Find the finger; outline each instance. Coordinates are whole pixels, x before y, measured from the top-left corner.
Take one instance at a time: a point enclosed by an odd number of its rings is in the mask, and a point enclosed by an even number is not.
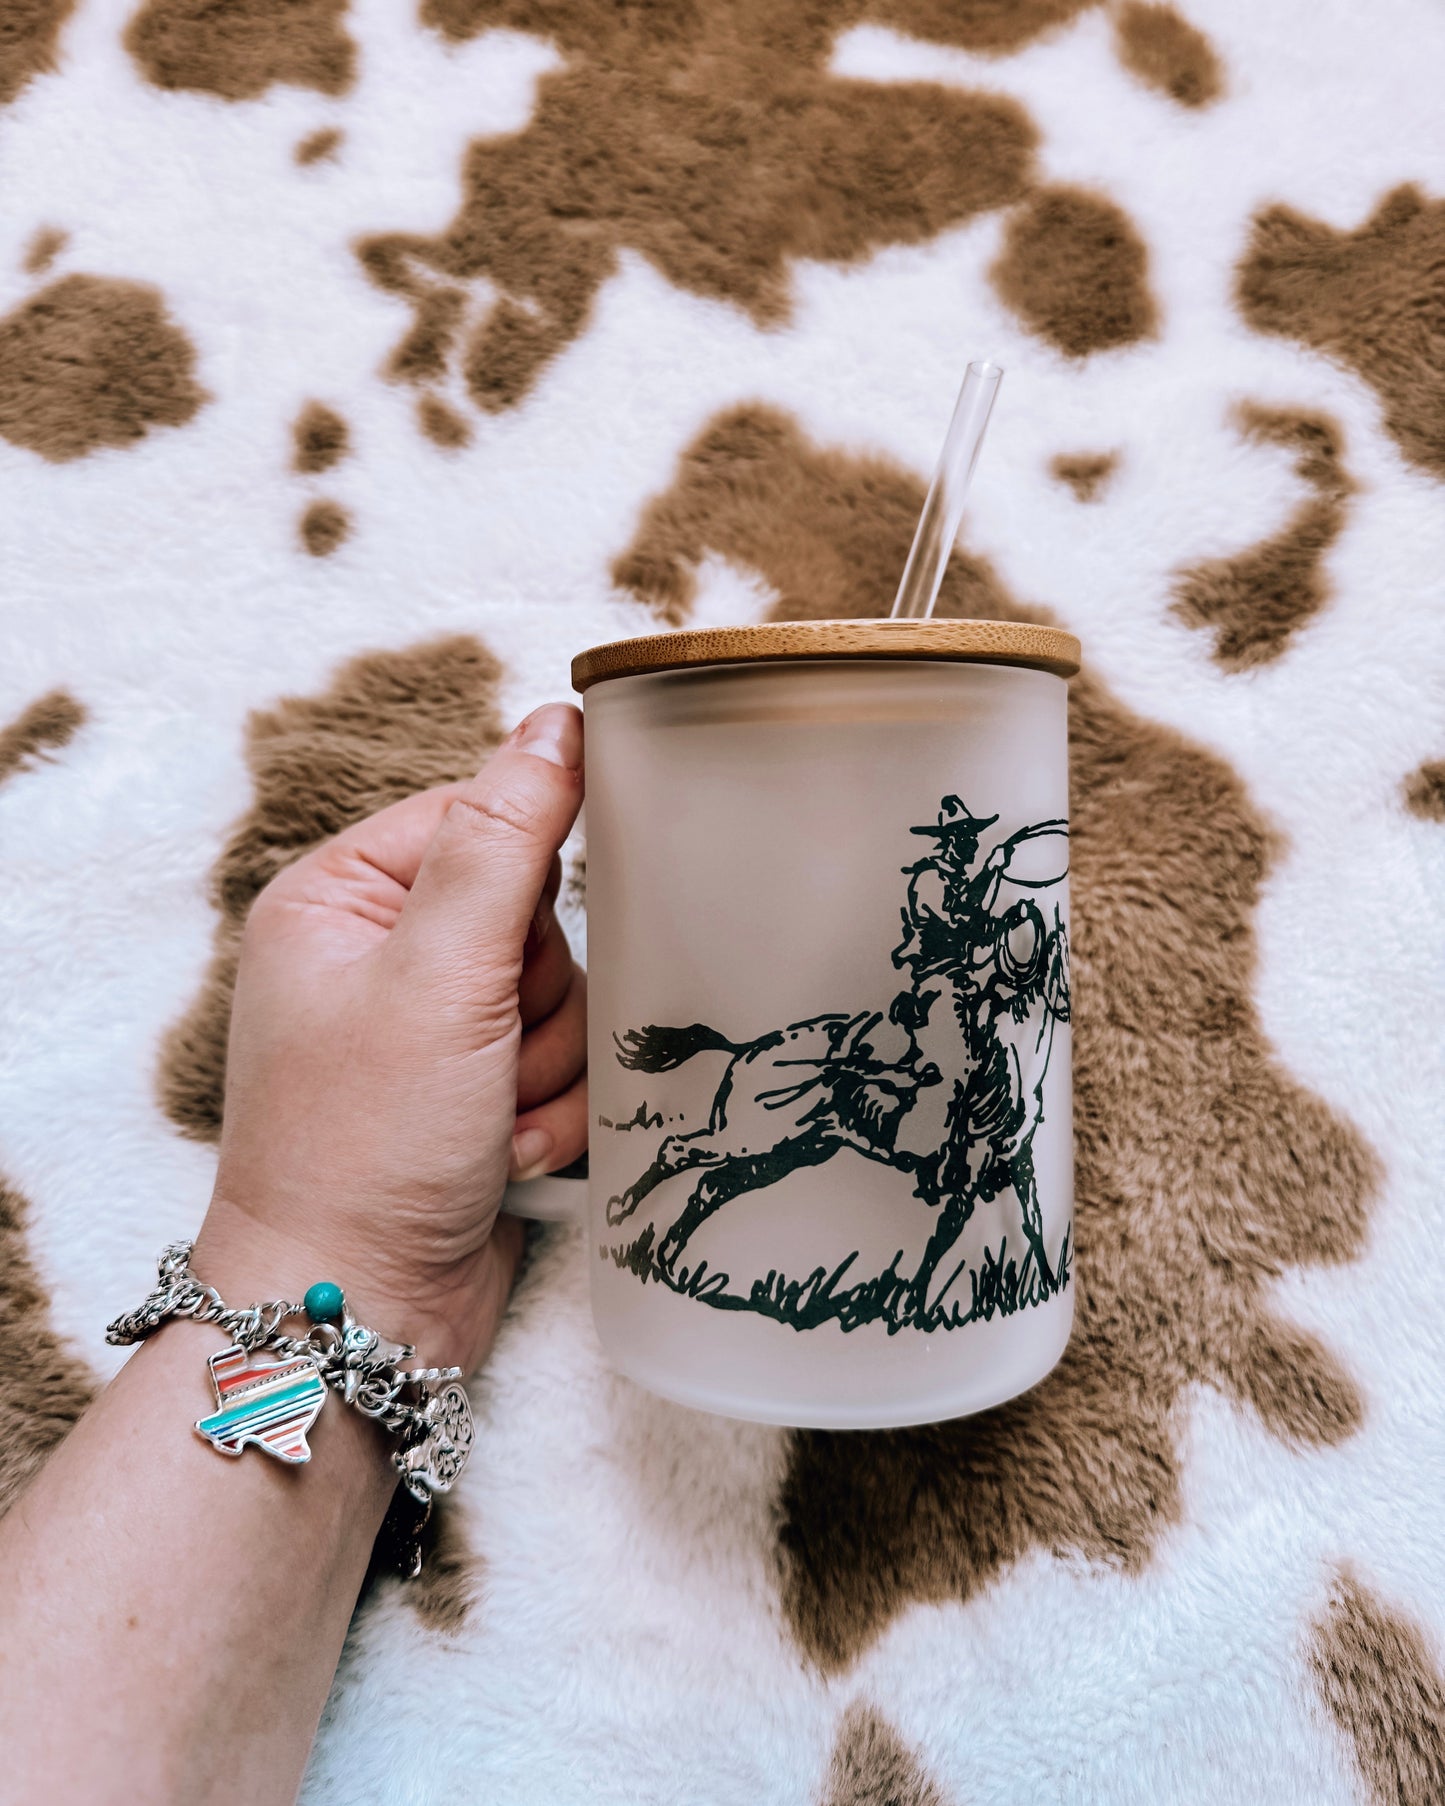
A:
[[[518,1061],[518,1108],[525,1111],[566,1090],[586,1067],[586,986],[584,973],[574,966],[572,983],[557,1009],[543,1021],[522,1035]]]
[[[514,1130],[509,1178],[513,1180],[531,1178],[569,1166],[587,1151],[588,1141],[587,1081],[584,1073],[565,1092],[518,1116]]]
[[[463,783],[451,783],[409,796],[346,828],[281,871],[262,892],[269,905],[285,902],[348,908],[390,927],[400,912],[427,849]]]
[[[514,1009],[526,933],[546,885],[552,862],[575,819],[582,799],[582,722],[575,707],[548,704],[527,717],[479,773],[455,795],[420,865],[405,909],[392,934],[388,952],[422,976],[442,979],[451,989],[461,980],[473,1006],[485,1012]]]
[[[528,1027],[545,1019],[561,1002],[572,982],[573,962],[565,933],[544,896],[529,932],[518,993],[522,1024]],[[541,923],[541,941],[533,941]]]
[[[332,905],[348,904],[392,926],[417,875],[426,852],[453,801],[466,789],[468,780],[458,780],[407,797],[346,828],[282,871],[267,888],[278,897]],[[549,919],[547,909],[559,893],[563,873],[559,855],[550,867],[538,913],[537,940]]]
[[[555,855],[548,871],[546,882],[543,888],[543,901],[549,905],[554,904],[559,893],[562,879],[562,863],[559,854]]]
[[[554,904],[560,889],[562,870],[559,852],[552,860],[532,922],[528,930],[526,949],[529,954],[540,942],[555,913]]]

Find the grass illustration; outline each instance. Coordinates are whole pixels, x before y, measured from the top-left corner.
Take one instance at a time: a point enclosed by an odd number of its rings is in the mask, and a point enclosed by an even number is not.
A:
[[[985,1244],[978,1264],[962,1259],[940,1286],[899,1271],[902,1249],[877,1276],[849,1281],[858,1253],[850,1253],[832,1270],[819,1266],[803,1279],[793,1280],[776,1268],[752,1284],[746,1296],[730,1290],[731,1276],[702,1260],[692,1267],[665,1268],[657,1259],[655,1226],[649,1224],[631,1243],[600,1247],[601,1256],[645,1282],[655,1282],[721,1310],[755,1312],[802,1332],[835,1321],[845,1333],[879,1321],[891,1335],[909,1328],[923,1332],[957,1329],[998,1316],[1007,1317],[1054,1297],[1070,1281],[1072,1262],[1071,1231],[1066,1230],[1055,1265],[1052,1285],[1039,1272],[1029,1246],[1019,1261],[1008,1254],[1005,1234],[996,1251]]]

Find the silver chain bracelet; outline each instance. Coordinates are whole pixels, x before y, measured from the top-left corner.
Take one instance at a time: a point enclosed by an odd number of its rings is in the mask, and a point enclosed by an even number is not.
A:
[[[434,1494],[448,1492],[467,1463],[474,1437],[474,1420],[459,1368],[407,1368],[415,1348],[390,1342],[352,1318],[340,1287],[328,1281],[311,1287],[300,1304],[281,1299],[238,1309],[227,1307],[214,1288],[202,1284],[190,1268],[192,1242],[176,1242],[161,1252],[156,1286],[136,1310],[116,1318],[106,1330],[107,1343],[127,1346],[147,1337],[172,1317],[214,1324],[231,1338],[231,1346],[208,1357],[217,1410],[196,1422],[195,1429],[218,1453],[238,1457],[248,1443],[285,1462],[300,1463],[311,1458],[307,1435],[331,1390],[400,1439],[390,1458],[411,1498],[428,1509]],[[304,1314],[311,1325],[300,1337],[283,1333],[282,1324]],[[263,1362],[254,1359],[262,1349],[280,1358]]]

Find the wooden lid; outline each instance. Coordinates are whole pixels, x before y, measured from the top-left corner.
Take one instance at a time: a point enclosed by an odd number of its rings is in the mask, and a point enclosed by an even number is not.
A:
[[[1062,630],[1034,624],[987,620],[853,619],[779,623],[669,632],[602,644],[576,655],[571,664],[572,685],[579,692],[602,680],[685,668],[744,662],[773,662],[825,659],[924,659],[1032,667],[1067,679],[1079,670],[1081,650],[1078,638]]]

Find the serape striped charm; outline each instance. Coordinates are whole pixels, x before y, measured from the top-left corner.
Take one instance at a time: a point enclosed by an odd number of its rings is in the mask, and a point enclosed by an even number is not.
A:
[[[281,1460],[296,1464],[309,1460],[311,1452],[306,1438],[327,1397],[326,1383],[315,1362],[303,1356],[274,1363],[253,1363],[250,1350],[237,1345],[210,1355],[208,1365],[219,1409],[195,1423],[195,1430],[220,1453],[237,1457],[248,1442]]]

